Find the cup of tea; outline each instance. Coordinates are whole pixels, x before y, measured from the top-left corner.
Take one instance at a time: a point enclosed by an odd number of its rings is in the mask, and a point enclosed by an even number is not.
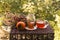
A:
[[[45,25],[45,21],[39,20],[41,21],[36,21],[36,23],[37,27],[43,29]]]

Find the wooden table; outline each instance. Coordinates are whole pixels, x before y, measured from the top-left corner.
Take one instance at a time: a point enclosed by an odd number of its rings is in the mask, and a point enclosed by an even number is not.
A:
[[[10,35],[10,40],[54,40],[54,31],[49,25],[47,28],[43,29],[39,29],[39,28],[35,30],[31,31],[27,30],[23,30],[19,31],[15,28],[12,29]]]

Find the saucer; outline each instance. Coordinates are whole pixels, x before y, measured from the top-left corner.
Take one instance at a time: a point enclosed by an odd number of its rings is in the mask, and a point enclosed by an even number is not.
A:
[[[50,24],[47,24],[43,27],[46,28],[48,28],[46,27]]]
[[[35,25],[33,29],[26,27],[24,28],[27,30],[36,30],[37,29],[37,25],[36,27]]]

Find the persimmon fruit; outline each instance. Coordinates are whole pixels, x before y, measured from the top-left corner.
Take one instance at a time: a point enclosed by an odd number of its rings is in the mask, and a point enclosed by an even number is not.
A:
[[[16,25],[17,29],[23,29],[21,30],[25,29],[26,24],[24,23],[26,22],[19,21],[19,23],[18,21]]]

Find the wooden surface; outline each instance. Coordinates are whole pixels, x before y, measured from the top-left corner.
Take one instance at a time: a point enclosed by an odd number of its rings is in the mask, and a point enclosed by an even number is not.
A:
[[[43,34],[54,33],[54,31],[49,25],[47,28],[43,29],[39,29],[39,28],[35,30],[30,31],[32,30],[20,30],[20,31],[15,28],[12,29],[10,33],[15,33],[26,34]]]
[[[47,28],[43,29],[39,29],[39,28],[35,30],[31,31],[32,30],[28,31],[30,30],[20,30],[20,31],[15,28],[12,29],[10,33],[10,40],[28,40],[28,38],[27,37],[31,38],[29,40],[54,40],[54,31],[49,25]],[[24,35],[24,39],[23,37]],[[35,38],[34,39],[34,37],[35,37]]]

